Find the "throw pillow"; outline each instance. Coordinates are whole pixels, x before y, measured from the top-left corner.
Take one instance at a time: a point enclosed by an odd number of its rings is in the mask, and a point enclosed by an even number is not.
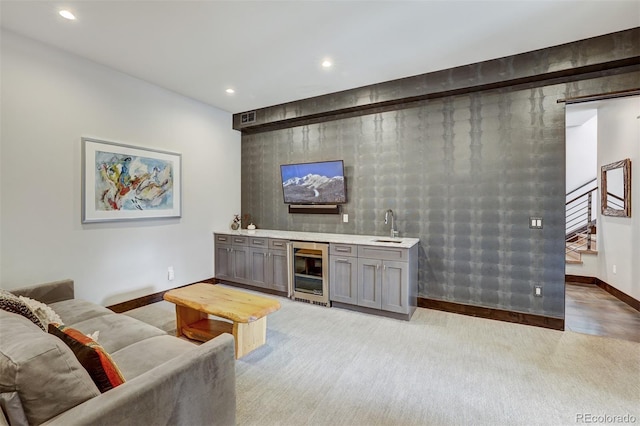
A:
[[[56,323],[61,324],[63,322],[59,315],[49,306],[37,300],[33,299],[23,296],[19,296],[19,299],[28,306],[31,310],[39,319],[46,328],[49,323]]]
[[[85,368],[100,391],[103,393],[122,384],[125,380],[120,371],[108,353],[95,341],[78,330],[63,325],[51,323],[48,327],[49,333],[59,337],[62,341],[66,343],[76,356],[81,365]]]
[[[32,321],[33,323],[37,325],[45,332],[46,330],[43,324],[36,314],[32,311],[30,307],[26,304],[17,296],[6,290],[0,290],[0,309],[13,313],[21,315]]]

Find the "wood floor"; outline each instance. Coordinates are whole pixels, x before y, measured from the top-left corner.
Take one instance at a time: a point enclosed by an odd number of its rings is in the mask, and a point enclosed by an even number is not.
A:
[[[571,283],[567,282],[565,296],[565,329],[580,333],[604,336],[637,342],[640,342],[640,313],[628,305],[594,284]]]

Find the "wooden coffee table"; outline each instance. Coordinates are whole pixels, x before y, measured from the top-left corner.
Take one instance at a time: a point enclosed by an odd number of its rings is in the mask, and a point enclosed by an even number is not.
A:
[[[197,283],[192,285],[171,290],[164,294],[164,299],[176,305],[176,314],[177,336],[184,335],[190,339],[201,341],[207,341],[223,333],[230,333],[234,336],[235,344],[236,360],[266,343],[266,315],[280,309],[280,304],[277,300],[244,292],[206,283]],[[228,322],[210,319],[209,314],[232,321]]]

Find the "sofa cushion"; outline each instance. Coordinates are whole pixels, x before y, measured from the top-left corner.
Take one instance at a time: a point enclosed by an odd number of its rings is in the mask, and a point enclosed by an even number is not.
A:
[[[20,315],[28,319],[43,330],[45,330],[44,325],[33,310],[23,301],[17,296],[5,290],[0,290],[0,310]]]
[[[17,314],[0,311],[0,332],[2,336],[0,340],[0,393],[17,392],[26,416],[30,424],[39,424],[83,402],[101,394],[86,371],[80,364],[69,348],[59,339],[43,331],[29,320]]]
[[[86,301],[79,299],[72,299],[48,304],[61,318],[63,324],[72,326],[76,323],[100,316],[114,314],[111,310],[91,302]]]
[[[74,282],[70,279],[65,279],[63,280],[55,281],[33,285],[25,287],[17,288],[11,290],[12,293],[18,296],[25,296],[42,302],[47,304],[51,304],[55,302],[74,298]]]
[[[99,343],[108,353],[112,354],[125,347],[136,342],[155,336],[166,335],[166,332],[146,323],[124,315],[113,313],[109,315],[104,315],[73,324],[73,327],[85,334],[93,333],[99,330]]]
[[[130,380],[172,359],[194,350],[195,344],[169,335],[152,337],[125,347],[111,354],[112,357],[127,379]]]
[[[7,424],[13,426],[29,426],[29,423],[24,412],[20,398],[17,392],[0,392],[0,408],[2,408],[0,415],[0,424],[4,425]],[[5,422],[2,421],[4,417]]]
[[[61,339],[71,349],[78,360],[87,371],[98,388],[103,393],[120,385],[125,381],[120,371],[108,353],[96,342],[90,337],[71,327],[58,324],[49,324],[48,328],[48,332]]]

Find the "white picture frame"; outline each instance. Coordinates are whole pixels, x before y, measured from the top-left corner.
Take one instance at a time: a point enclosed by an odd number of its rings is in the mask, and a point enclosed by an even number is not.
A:
[[[82,142],[82,223],[164,218],[181,218],[181,154],[167,151],[135,146],[83,137]]]

